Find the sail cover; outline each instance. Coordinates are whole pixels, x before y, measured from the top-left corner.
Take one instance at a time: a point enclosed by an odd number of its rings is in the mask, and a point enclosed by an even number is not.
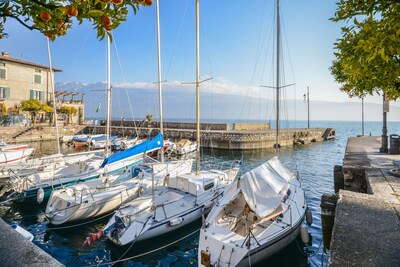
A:
[[[157,136],[150,140],[148,140],[144,142],[134,146],[126,150],[119,152],[116,153],[106,158],[103,162],[101,166],[102,168],[109,164],[128,158],[132,157],[139,154],[146,152],[146,151],[149,152],[155,149],[161,148],[163,145],[163,137],[160,132]]]
[[[280,193],[284,187],[288,185],[289,180],[294,176],[285,166],[284,167],[277,157],[275,157],[241,176],[239,184],[240,189],[241,189],[245,199],[249,206],[255,213],[261,217],[266,217],[277,208],[278,208],[283,200],[284,195]]]

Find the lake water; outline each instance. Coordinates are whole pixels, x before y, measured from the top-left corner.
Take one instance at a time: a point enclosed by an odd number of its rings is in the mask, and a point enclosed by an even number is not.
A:
[[[67,266],[106,266],[110,262],[130,257],[130,260],[114,264],[122,266],[197,266],[198,229],[200,222],[193,224],[174,235],[135,245],[127,252],[127,248],[118,248],[102,239],[90,247],[82,247],[83,242],[86,236],[101,229],[107,221],[107,218],[102,219],[75,227],[60,229],[52,229],[48,226],[43,211],[45,207],[24,207],[14,205],[10,206],[0,206],[0,214],[5,221],[18,223],[33,234],[35,238],[33,242]],[[306,198],[313,215],[313,224],[309,229],[312,239],[312,246],[304,248],[299,239],[294,242],[273,257],[264,262],[259,266],[321,266],[327,264],[328,254],[323,254],[320,209],[320,198],[323,193],[333,193],[333,171],[334,165],[342,165],[347,139],[350,136],[361,134],[361,122],[312,122],[311,127],[331,127],[336,128],[336,139],[334,140],[281,149],[280,158],[293,171],[298,171],[302,179],[302,186],[306,193]],[[264,149],[266,150],[244,151],[244,164],[240,172],[247,171],[274,156],[274,150]],[[203,152],[203,164],[209,163],[218,164],[225,161],[239,160],[242,154],[240,151],[208,150]],[[382,122],[365,122],[365,135],[381,136]],[[55,152],[55,143],[48,142],[31,144],[38,150],[49,154]],[[400,134],[400,123],[389,123],[388,134]],[[307,122],[299,122],[295,127],[305,127]],[[139,257],[136,256],[153,250],[156,252]],[[305,248],[311,256],[303,252]],[[66,152],[71,148],[63,147]],[[173,240],[182,239],[178,243]],[[164,249],[156,250],[160,247]]]

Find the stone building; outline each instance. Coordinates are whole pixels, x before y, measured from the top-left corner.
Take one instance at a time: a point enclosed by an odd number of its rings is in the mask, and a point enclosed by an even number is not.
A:
[[[6,110],[19,105],[21,101],[35,98],[52,106],[53,93],[52,86],[54,83],[54,73],[63,71],[61,69],[55,68],[52,69],[53,73],[50,73],[50,67],[11,57],[8,52],[2,52],[0,59],[0,106],[5,106]],[[63,106],[73,106],[78,109],[78,114],[72,116],[72,123],[78,124],[83,122],[84,116],[83,95],[80,101],[76,100],[62,102],[58,99],[57,104],[57,111]],[[59,119],[66,116],[58,115]]]

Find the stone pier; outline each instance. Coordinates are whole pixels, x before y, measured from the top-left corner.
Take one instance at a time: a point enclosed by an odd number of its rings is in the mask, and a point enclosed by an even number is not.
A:
[[[400,178],[397,173],[400,166],[400,155],[391,155],[378,152],[381,145],[380,137],[364,136],[362,137],[350,137],[348,141],[343,166],[335,166],[334,174],[335,188],[338,200],[336,204],[334,224],[332,232],[331,249],[330,253],[329,266],[381,266],[390,267],[400,266]]]
[[[227,123],[202,123],[200,132],[201,138],[201,146],[205,148],[241,150],[270,148],[274,148],[276,140],[276,133],[275,129],[270,129],[269,124],[263,123],[258,124],[254,123],[235,123],[231,125]],[[291,129],[282,129],[280,132],[279,141],[280,147],[297,145],[301,145],[313,142],[321,142],[321,141],[335,138],[335,129],[331,128],[293,128]],[[157,123],[143,125],[143,122],[137,122],[135,128],[132,122],[113,122],[111,129],[112,135],[136,136],[137,133],[141,136],[155,136],[159,131]],[[174,141],[182,139],[196,140],[196,136],[195,123],[166,122],[164,130],[165,139],[170,139]],[[83,131],[86,133],[105,133],[105,126],[89,126]]]

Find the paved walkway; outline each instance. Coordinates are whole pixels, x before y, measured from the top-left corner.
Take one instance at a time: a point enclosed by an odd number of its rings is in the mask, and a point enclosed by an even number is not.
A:
[[[391,174],[391,170],[400,168],[400,154],[392,154],[380,153],[379,150],[381,146],[380,137],[365,136],[363,137],[350,137],[348,141],[343,167],[346,168],[346,165],[351,165],[365,169],[365,173],[367,180],[367,192],[382,200],[390,205],[393,205],[396,209],[399,216],[400,214],[400,177],[397,177]],[[358,162],[358,165],[353,163]]]
[[[343,163],[344,183],[348,190],[340,190],[335,213],[335,221],[332,235],[331,248],[331,256],[329,260],[329,266],[375,266],[396,267],[400,265],[400,177],[393,176],[390,171],[396,168],[400,168],[400,155],[380,154],[379,149],[381,145],[379,137],[355,137],[349,138]]]

